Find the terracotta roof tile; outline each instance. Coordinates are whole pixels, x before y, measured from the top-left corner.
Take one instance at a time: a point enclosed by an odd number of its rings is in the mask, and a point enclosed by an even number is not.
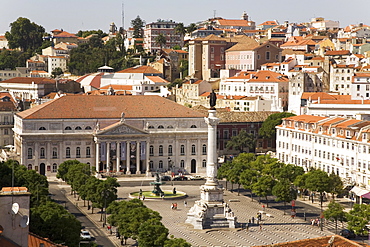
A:
[[[54,84],[55,82],[55,80],[45,78],[35,77],[16,77],[6,80],[0,82],[1,83],[11,83],[28,84],[33,84],[31,83],[38,84]]]
[[[161,74],[161,72],[157,70],[150,66],[134,66],[136,67],[129,68],[116,72],[117,73],[136,73],[153,74]]]
[[[124,112],[127,118],[168,118],[181,117],[185,118],[204,117],[203,115],[196,112],[189,108],[180,105],[170,100],[157,96],[144,95],[128,96],[112,95],[114,96],[88,95],[79,95],[71,96],[67,95],[34,107],[16,114],[23,119],[89,119],[93,118],[116,119],[120,119],[122,112]]]

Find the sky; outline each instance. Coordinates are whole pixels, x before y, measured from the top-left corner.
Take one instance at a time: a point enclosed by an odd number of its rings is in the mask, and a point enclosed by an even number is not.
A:
[[[124,28],[130,27],[130,21],[139,16],[147,23],[153,22],[158,19],[171,20],[184,23],[185,25],[217,16],[227,19],[239,19],[244,10],[248,15],[251,21],[255,21],[256,25],[269,20],[277,20],[280,24],[286,21],[298,23],[310,21],[313,17],[323,17],[328,20],[339,21],[342,28],[348,25],[362,23],[370,25],[370,15],[368,11],[370,6],[370,0],[243,0],[143,0],[23,0],[0,0],[0,35],[10,30],[10,23],[16,21],[18,17],[24,17],[35,23],[44,27],[47,33],[58,28],[74,34],[80,30],[101,30],[108,32],[110,23],[114,22],[118,27],[122,26],[122,5],[124,10]]]

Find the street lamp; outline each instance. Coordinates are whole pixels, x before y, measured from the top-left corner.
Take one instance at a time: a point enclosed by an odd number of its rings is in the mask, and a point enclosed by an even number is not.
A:
[[[168,162],[169,168],[171,172],[171,177],[175,176],[174,175],[173,170],[173,160],[172,162],[171,157],[168,157]]]

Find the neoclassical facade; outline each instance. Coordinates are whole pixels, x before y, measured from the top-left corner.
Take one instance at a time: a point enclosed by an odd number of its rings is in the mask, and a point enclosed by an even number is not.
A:
[[[21,164],[37,171],[41,174],[50,175],[57,172],[59,166],[63,161],[76,159],[95,168],[97,172],[120,172],[128,174],[138,174],[158,171],[162,172],[169,171],[187,173],[206,173],[207,141],[207,126],[204,119],[204,115],[200,113],[159,96],[125,96],[121,95],[103,96],[98,96],[76,95],[78,96],[65,96],[16,114],[14,128],[15,147],[21,158]]]

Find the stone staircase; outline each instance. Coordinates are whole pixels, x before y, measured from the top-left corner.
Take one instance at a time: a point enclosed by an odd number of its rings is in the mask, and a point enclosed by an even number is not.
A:
[[[229,228],[229,223],[226,218],[223,214],[218,214],[220,215],[214,215],[214,216],[210,218],[206,218],[204,223],[203,224],[204,229],[222,228]]]

